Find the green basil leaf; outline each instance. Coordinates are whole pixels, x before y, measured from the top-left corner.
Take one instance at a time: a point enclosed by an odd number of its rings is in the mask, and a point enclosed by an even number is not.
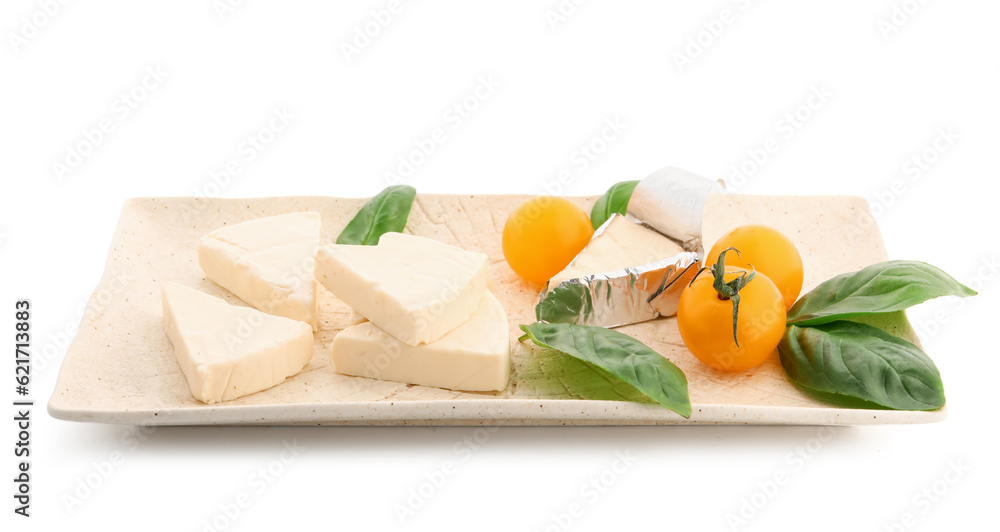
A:
[[[609,188],[607,192],[598,199],[592,210],[591,216],[591,220],[594,230],[598,229],[602,225],[615,213],[624,215],[631,197],[635,188],[639,181],[624,181],[616,184]]]
[[[792,381],[808,389],[827,394],[866,401],[892,409],[905,410],[933,410],[945,405],[943,386],[939,372],[932,360],[915,345],[870,325],[845,320],[812,327],[789,326],[779,344],[779,352],[782,365]]]
[[[366,245],[376,245],[382,234],[389,232],[402,232],[405,227],[417,191],[413,187],[406,185],[397,185],[388,187],[370,200],[347,225],[337,239],[337,244]]]
[[[658,404],[632,386],[599,367],[562,353],[553,349],[538,348],[528,357],[519,357],[515,362],[518,393],[546,399],[619,401]]]
[[[575,323],[582,317],[589,313],[592,307],[587,286],[582,283],[573,282],[556,286],[549,291],[536,306],[536,320],[552,323]]]
[[[519,326],[536,345],[556,350],[600,368],[629,384],[661,405],[687,418],[692,414],[687,381],[683,372],[668,360],[637,340],[625,334],[604,328],[557,323],[552,324],[540,323]]]
[[[942,296],[950,295],[965,297],[976,295],[975,291],[961,284],[940,269],[922,262],[898,260],[880,263],[865,268],[857,272],[840,275],[827,280],[798,300],[788,312],[788,323],[799,325],[816,325],[862,315],[891,312],[905,309],[928,300]]]

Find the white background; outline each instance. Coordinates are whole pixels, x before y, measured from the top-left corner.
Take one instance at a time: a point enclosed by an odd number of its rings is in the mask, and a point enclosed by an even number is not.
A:
[[[4,322],[13,335],[13,302],[31,298],[36,359],[32,437],[33,518],[14,518],[6,496],[4,522],[26,529],[105,528],[202,530],[243,492],[252,500],[227,529],[543,529],[606,530],[638,525],[656,529],[772,529],[939,530],[950,525],[995,526],[997,339],[997,251],[996,196],[1000,63],[997,2],[892,0],[703,2],[562,2],[566,20],[553,19],[558,2],[405,2],[386,24],[371,22],[387,2],[246,2],[221,16],[214,2],[72,2],[40,15],[51,1],[16,0],[0,7],[0,242]],[[283,195],[371,196],[387,184],[387,174],[438,126],[447,136],[406,180],[422,192],[599,194],[618,180],[639,179],[661,166],[675,165],[728,183],[739,192],[767,194],[855,194],[871,199],[892,257],[930,261],[982,291],[965,305],[945,298],[909,312],[944,377],[951,413],[944,423],[922,426],[848,428],[829,436],[815,427],[505,428],[487,434],[472,428],[164,428],[147,435],[125,427],[71,423],[49,419],[44,411],[66,340],[99,276],[120,208],[126,197],[205,195],[240,197]],[[455,470],[416,513],[401,523],[395,510],[448,460]],[[279,458],[285,441],[305,448],[261,493],[250,476]],[[481,76],[500,84],[458,123],[448,110],[473,95]],[[626,127],[590,161],[579,150],[599,137],[609,119]],[[209,177],[235,159],[242,169],[217,189]],[[596,498],[581,494],[580,486],[603,475],[612,485]],[[295,116],[273,136],[260,130],[283,108]],[[53,168],[80,145],[87,154],[67,173]],[[243,140],[259,133],[271,141],[251,159]],[[6,449],[1,493],[12,491],[13,457]],[[620,451],[636,458],[623,473],[606,474]],[[88,151],[86,136],[104,120],[112,129]],[[473,453],[455,451],[466,436],[488,440]],[[5,449],[15,440],[10,414],[3,413]],[[582,516],[568,523],[557,515],[582,502]],[[134,91],[140,101],[125,114],[121,94]],[[766,143],[774,149],[760,165],[750,157]],[[767,482],[781,473],[788,479],[775,493]],[[163,80],[145,79],[147,68],[165,73]],[[366,45],[358,35],[367,26],[375,35]],[[799,128],[790,128],[786,114],[797,111]],[[742,507],[748,522],[731,527]],[[920,169],[913,156],[933,161]],[[734,177],[740,164],[753,171]]]

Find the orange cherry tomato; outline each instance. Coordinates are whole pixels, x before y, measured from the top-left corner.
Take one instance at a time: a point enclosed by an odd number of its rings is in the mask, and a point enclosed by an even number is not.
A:
[[[728,253],[725,264],[746,269],[753,269],[767,276],[780,290],[787,310],[794,304],[800,293],[803,282],[803,266],[800,254],[794,244],[784,234],[768,226],[753,224],[738,227],[720,238],[714,245],[706,258],[706,264],[715,264],[721,251],[731,247],[738,249],[740,253]]]
[[[588,216],[582,209],[565,198],[546,196],[531,199],[519,206],[509,217],[504,228],[502,242],[504,255],[511,268],[524,279],[537,283],[544,283],[564,269],[589,242],[594,232]]]
[[[677,313],[677,324],[683,341],[694,356],[707,365],[720,370],[739,371],[751,368],[760,364],[774,352],[784,332],[786,319],[786,308],[780,291],[770,279],[758,271],[739,291],[739,308],[734,339],[733,318],[733,300],[723,299],[713,285],[715,280],[713,275],[701,275],[682,292]],[[726,266],[724,276],[725,282],[730,283],[741,275],[749,276],[750,272],[741,268]],[[730,251],[725,258],[731,255],[735,258],[736,254]]]

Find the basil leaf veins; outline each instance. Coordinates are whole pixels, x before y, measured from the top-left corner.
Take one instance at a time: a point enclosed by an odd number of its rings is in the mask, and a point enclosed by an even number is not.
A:
[[[629,384],[661,405],[687,418],[691,417],[692,410],[689,396],[687,379],[682,371],[668,360],[637,340],[627,335],[606,328],[556,323],[551,324],[539,322],[520,326],[530,340],[538,346],[553,349],[598,367]]]
[[[390,232],[402,232],[405,227],[417,191],[413,187],[406,185],[394,185],[386,188],[364,205],[355,217],[349,222],[336,241],[337,244],[365,245],[377,245],[381,235]]]
[[[591,214],[591,220],[594,230],[598,229],[602,225],[615,213],[623,215],[626,213],[627,207],[634,190],[639,181],[624,181],[616,184],[609,188],[607,192],[598,199],[593,208]]]
[[[792,381],[808,389],[836,396],[858,399],[892,409],[905,410],[933,410],[945,405],[945,396],[939,371],[931,359],[913,344],[870,325],[846,321],[808,327],[788,326],[779,346],[780,359],[783,367]]]
[[[898,311],[937,297],[949,295],[964,297],[975,295],[975,291],[963,285],[943,271],[924,262],[897,260],[872,265],[856,272],[839,275],[824,282],[798,300],[788,312],[787,323],[798,325],[817,325],[863,315]]]

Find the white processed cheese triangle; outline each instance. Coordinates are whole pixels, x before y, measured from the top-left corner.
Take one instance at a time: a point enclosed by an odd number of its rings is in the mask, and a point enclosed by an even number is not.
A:
[[[670,258],[684,251],[679,244],[659,233],[618,214],[614,214],[600,234],[596,235],[565,269],[550,280],[548,286],[549,291],[561,282],[569,279],[615,271],[630,267],[636,267]]]
[[[267,313],[309,323],[315,331],[319,328],[316,304],[316,285],[313,273],[313,263],[315,252],[319,245],[321,220],[318,213],[302,212],[265,217],[218,229],[202,238],[199,247],[199,262],[207,277],[253,306]]]
[[[488,286],[488,257],[483,254],[442,248],[341,245],[322,246],[316,256],[315,276],[326,288],[360,314],[404,343],[412,346],[437,340],[463,323],[473,314]]]
[[[168,283],[163,286],[162,299],[166,333],[174,347],[178,362],[188,382],[192,395],[204,403],[215,403],[234,399],[273,387],[301,370],[309,361],[313,353],[313,337],[311,327],[303,322],[267,314],[252,308],[231,305],[219,298],[173,283]]]
[[[436,341],[416,346],[404,344],[369,321],[343,330],[334,339],[330,348],[331,361],[335,371],[343,374],[466,391],[497,391],[506,388],[510,373],[510,352],[508,322],[503,307],[493,294],[487,291],[474,314],[463,324]]]
[[[458,247],[443,243],[439,241],[424,237],[402,233],[394,232],[388,232],[380,236],[378,246],[403,247],[427,247],[460,251],[466,251]]]
[[[441,249],[462,250],[458,247],[449,245],[429,238],[396,232],[390,232],[382,234],[377,245],[389,247],[427,247]],[[348,318],[348,326],[356,325],[369,321],[365,317],[352,309]]]
[[[351,308],[347,321],[347,326],[351,326],[363,323],[369,321],[365,317],[356,311]]]
[[[466,251],[461,248],[428,238],[419,236],[395,232],[389,232],[382,235],[378,243],[379,246],[396,247],[428,247],[434,249],[447,249],[459,251]],[[488,289],[492,291],[495,287],[491,274],[488,283]]]

